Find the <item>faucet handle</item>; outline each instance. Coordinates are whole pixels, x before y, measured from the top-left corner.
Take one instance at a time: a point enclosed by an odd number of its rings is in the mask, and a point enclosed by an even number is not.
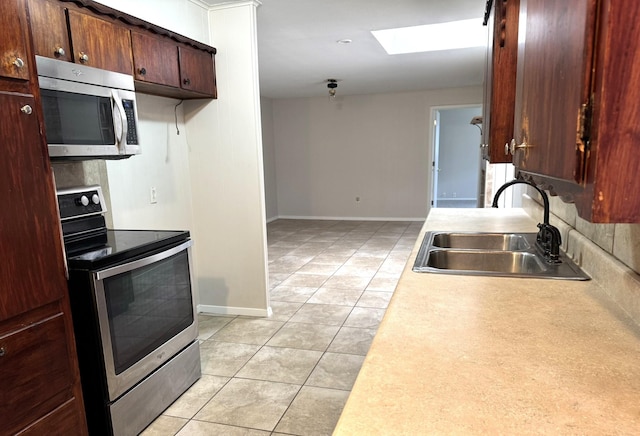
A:
[[[536,226],[540,229],[536,237],[536,247],[542,252],[543,256],[548,263],[561,263],[559,250],[561,243],[561,235],[559,230],[555,226],[548,224],[540,223]]]

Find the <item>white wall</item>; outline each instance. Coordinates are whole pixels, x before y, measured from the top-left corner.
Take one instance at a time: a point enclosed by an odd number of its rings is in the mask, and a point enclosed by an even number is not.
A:
[[[180,136],[176,131],[174,107],[180,101],[166,98],[137,93],[137,101],[142,154],[122,161],[106,161],[111,224],[115,228],[128,229],[193,229],[191,201],[191,183],[188,154],[187,132],[184,124],[183,107],[179,106],[176,112]],[[134,2],[126,0],[99,0],[105,5],[205,43],[209,43],[207,10],[188,0],[139,0]],[[156,187],[157,203],[151,204],[150,191],[152,187]]]
[[[182,35],[204,43],[209,45],[208,11],[202,5],[189,0],[97,0],[97,2],[113,8],[144,20]]]
[[[115,229],[192,229],[191,186],[187,137],[181,106],[177,108],[179,134],[177,133],[174,112],[175,105],[180,101],[137,93],[137,106],[139,114],[139,134],[142,150],[142,154],[123,160],[106,162],[107,166],[112,224]],[[156,192],[156,203],[151,203],[151,191],[152,186]]]
[[[188,132],[193,199],[194,235],[197,245],[196,272],[198,276],[200,295],[199,309],[204,312],[227,313],[264,316],[268,314],[268,300],[264,184],[258,79],[256,25],[256,2],[246,1],[212,8],[210,15],[212,45],[219,51],[216,57],[218,99],[203,105],[196,102],[185,102],[185,116]]]
[[[290,217],[423,219],[429,211],[431,184],[432,132],[430,108],[434,106],[473,104],[482,104],[482,87],[474,87],[420,92],[348,96],[340,96],[332,103],[326,98],[272,99],[276,166],[277,204],[279,217]]]
[[[264,166],[265,188],[265,205],[267,222],[277,218],[278,214],[276,170],[276,164],[275,147],[273,125],[273,119],[272,100],[267,98],[261,98],[261,116],[262,130],[263,152]]]
[[[255,18],[256,2],[249,1],[207,10],[189,0],[141,0],[134,2],[126,0],[103,0],[104,4],[218,48],[216,59],[219,99],[186,101],[177,108],[179,136],[175,129],[174,108],[177,100],[138,94],[138,105],[142,154],[123,161],[106,162],[114,228],[178,229],[190,229],[194,241],[195,285],[201,311],[263,316],[268,314],[263,173],[261,149]],[[157,204],[150,204],[150,186],[157,187]]]

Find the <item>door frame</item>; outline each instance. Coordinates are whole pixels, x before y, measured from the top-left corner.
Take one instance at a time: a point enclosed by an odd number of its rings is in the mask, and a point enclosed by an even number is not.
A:
[[[429,191],[429,198],[428,204],[432,207],[437,207],[437,190],[438,184],[437,177],[439,156],[440,156],[439,144],[440,116],[440,110],[474,108],[479,106],[482,111],[483,102],[478,103],[470,103],[454,105],[446,105],[430,106],[430,127],[433,129],[430,136],[431,140],[431,158],[432,163],[431,168],[431,188]],[[480,134],[478,142],[478,152],[480,155],[480,165],[478,168],[478,178],[481,174],[481,167],[483,163],[480,146],[482,139]]]

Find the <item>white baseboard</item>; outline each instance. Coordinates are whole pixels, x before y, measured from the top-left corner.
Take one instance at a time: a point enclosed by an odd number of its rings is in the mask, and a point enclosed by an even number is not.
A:
[[[241,307],[220,306],[199,304],[197,307],[197,312],[202,314],[223,315],[237,315],[257,317],[270,317],[272,314],[271,306],[266,309],[261,309]]]
[[[310,220],[324,220],[359,221],[418,221],[423,222],[426,220],[426,216],[424,217],[341,217],[319,216],[306,216],[284,215],[279,215],[281,216],[273,217],[266,222],[271,222],[280,219],[287,219]]]

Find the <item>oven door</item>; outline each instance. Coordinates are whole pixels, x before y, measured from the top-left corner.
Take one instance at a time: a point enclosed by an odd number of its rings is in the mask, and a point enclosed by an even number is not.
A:
[[[195,301],[192,294],[191,249],[192,241],[188,240],[179,245],[150,256],[93,273],[93,284],[102,344],[109,398],[112,402],[197,338],[197,329]]]

